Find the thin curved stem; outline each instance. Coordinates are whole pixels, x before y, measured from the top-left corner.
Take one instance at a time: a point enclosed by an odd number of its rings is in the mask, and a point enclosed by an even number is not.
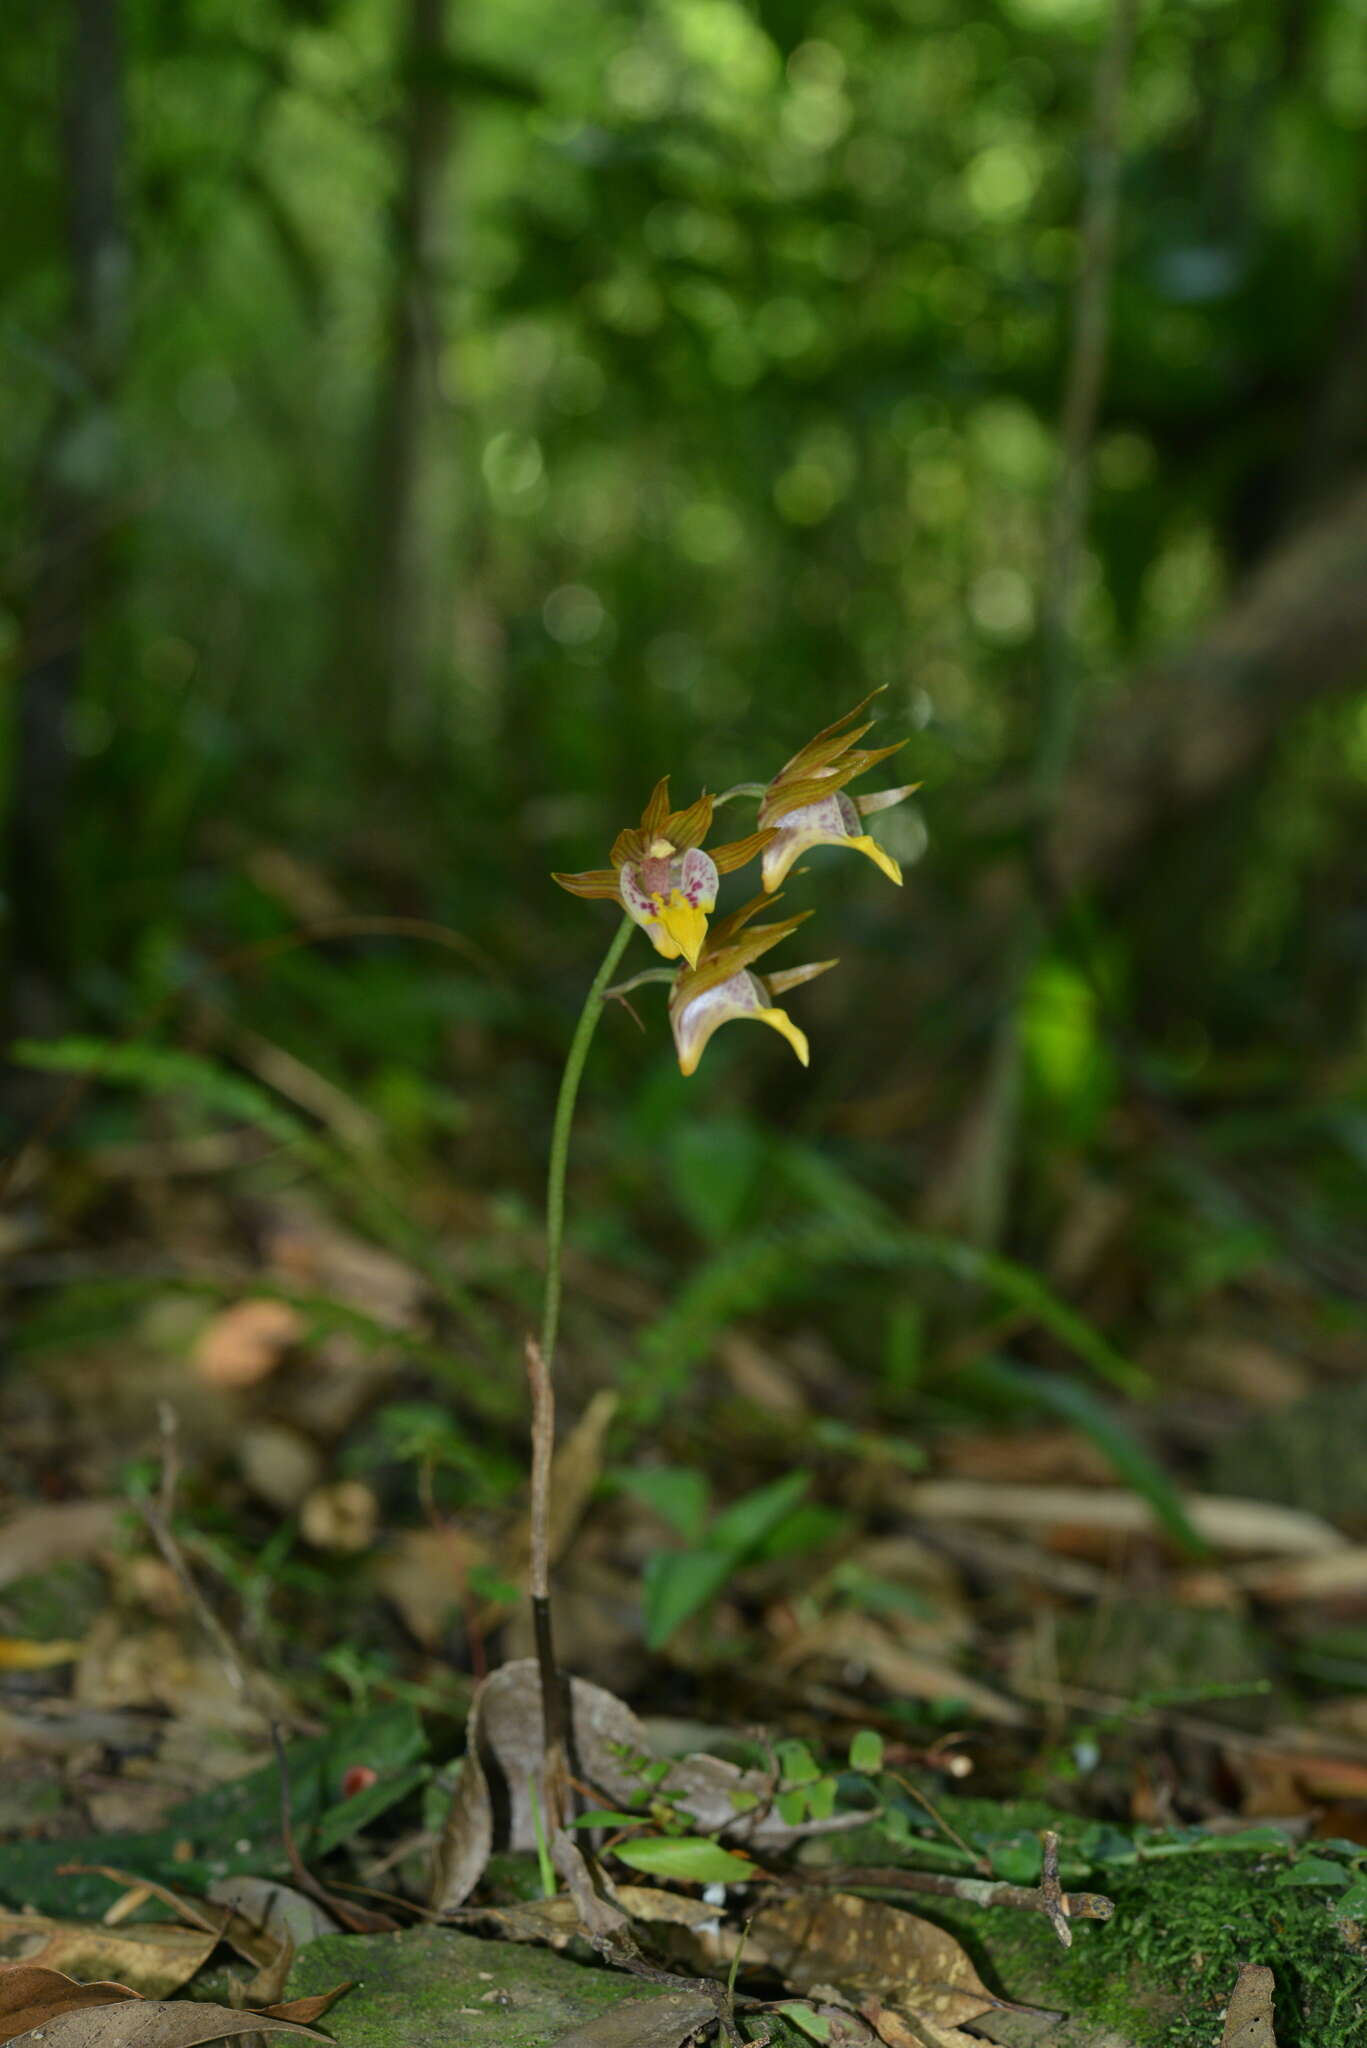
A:
[[[576,1097],[591,1041],[603,1008],[604,994],[635,926],[630,918],[624,916],[588,991],[567,1056],[557,1100],[548,1165],[546,1217],[546,1266],[540,1351],[548,1372],[553,1368],[561,1299],[566,1173]]]

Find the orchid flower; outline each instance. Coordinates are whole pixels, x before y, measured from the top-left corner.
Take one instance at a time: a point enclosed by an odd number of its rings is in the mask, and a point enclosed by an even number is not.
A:
[[[692,968],[698,963],[706,936],[708,916],[716,903],[720,875],[744,865],[764,849],[776,834],[768,827],[706,853],[701,845],[711,826],[715,798],[705,793],[683,811],[670,811],[668,776],[658,781],[637,826],[620,831],[610,851],[610,869],[554,875],[553,879],[569,892],[582,897],[615,900],[646,933],[656,951],[669,960],[684,958]]]
[[[709,930],[698,960],[677,972],[669,997],[669,1013],[681,1070],[687,1076],[695,1072],[709,1039],[722,1024],[737,1018],[766,1023],[788,1040],[804,1067],[810,1062],[807,1037],[772,998],[819,975],[837,963],[832,959],[761,976],[751,971],[753,963],[807,919],[811,911],[744,931],[751,918],[774,899],[762,894],[718,922]]]
[[[898,750],[904,741],[879,749],[859,749],[855,744],[871,727],[872,721],[850,728],[850,723],[872,699],[867,697],[806,744],[767,785],[759,809],[759,824],[777,829],[763,850],[762,877],[765,892],[776,891],[798,858],[810,847],[821,845],[850,846],[870,859],[899,887],[903,878],[898,862],[861,828],[861,818],[899,803],[920,785],[904,785],[854,799],[845,794],[845,785]]]

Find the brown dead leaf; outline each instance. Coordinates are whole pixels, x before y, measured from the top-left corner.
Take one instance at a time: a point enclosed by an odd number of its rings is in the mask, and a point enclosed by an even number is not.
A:
[[[268,1297],[241,1300],[213,1316],[202,1331],[193,1349],[192,1362],[198,1377],[207,1384],[228,1390],[254,1386],[269,1376],[303,1335],[305,1323],[290,1304]]]
[[[262,1970],[276,1961],[281,1943],[274,1931],[257,1925],[228,1899],[203,1900],[193,1895],[112,1867],[74,1864],[61,1866],[60,1874],[95,1874],[128,1887],[128,1891],[104,1916],[105,1927],[117,1926],[131,1911],[153,1896],[176,1912],[188,1928],[199,1930],[232,1947],[240,1957]],[[329,1922],[316,1931],[331,1931],[335,1923]],[[267,1881],[243,1879],[239,1883]]]
[[[882,1687],[897,1696],[930,1700],[959,1700],[970,1706],[981,1718],[1003,1725],[1019,1725],[1029,1717],[1020,1705],[957,1669],[952,1663],[899,1645],[882,1622],[862,1613],[832,1614],[785,1644],[779,1659],[780,1668],[792,1669],[816,1657],[863,1665]]]
[[[466,1752],[439,1848],[432,1898],[437,1911],[453,1911],[471,1894],[494,1848],[529,1850],[537,1846],[530,1786],[546,1811],[542,1780],[543,1736],[539,1671],[534,1659],[516,1659],[501,1667],[477,1688],[467,1722]],[[769,1805],[770,1783],[764,1775],[704,1754],[676,1760],[659,1786],[704,1834],[724,1831],[729,1846],[771,1846],[860,1824],[864,1816],[852,1813],[790,1826]],[[645,1727],[623,1702],[604,1689],[574,1677],[571,1682],[571,1713],[578,1773],[610,1807],[628,1806],[642,1791],[642,1774],[629,1759],[650,1759],[651,1749]],[[734,1794],[750,1793],[758,1803],[752,1810],[738,1814]],[[497,1803],[490,1790],[491,1775],[500,1788]],[[500,1817],[496,1840],[495,1805]]]
[[[370,1547],[375,1538],[379,1522],[379,1508],[374,1492],[360,1480],[340,1480],[315,1488],[304,1501],[300,1513],[300,1529],[305,1541],[315,1548],[341,1555],[359,1554]]]
[[[1228,2006],[1220,2048],[1277,2048],[1274,2030],[1273,2007],[1275,1981],[1272,1969],[1249,1962],[1242,1967]]]
[[[20,2048],[112,2048],[194,2048],[232,2036],[257,2033],[289,2033],[325,2042],[329,2039],[310,2025],[350,1986],[342,1985],[316,1997],[250,2011],[191,2001],[145,2000],[125,1984],[110,1982],[81,1983],[53,1969],[28,1963],[0,1965],[0,2044],[12,2042]]]
[[[871,2025],[886,2048],[981,2048],[980,2037],[971,2035],[957,2027],[940,2025],[919,2013],[908,2020],[876,1998],[869,1998],[860,2006],[859,2012]]]
[[[59,1972],[41,1965],[20,1962],[0,1964],[0,2044],[44,2026],[59,2014],[83,2007],[103,2007],[112,2001],[137,1999],[138,1994],[122,1984],[110,1982],[80,1984]]]
[[[47,1641],[0,1636],[0,1671],[42,1670],[74,1661],[81,1651],[80,1642],[59,1640]]]
[[[1152,1509],[1140,1496],[1119,1488],[1013,1484],[965,1479],[908,1480],[898,1491],[898,1502],[916,1519],[970,1521],[1155,1536],[1161,1533]],[[1349,1548],[1347,1539],[1320,1516],[1299,1509],[1261,1501],[1219,1496],[1187,1495],[1182,1503],[1194,1528],[1215,1550],[1252,1555],[1295,1557],[1323,1556]]]
[[[652,1997],[629,2000],[608,2010],[559,2037],[552,2048],[679,2048],[696,2030],[717,2016],[716,1998],[703,1992],[668,1992]]]
[[[1030,2011],[993,1995],[982,1983],[966,1953],[947,1931],[898,1908],[842,1892],[819,1897],[780,1897],[762,1906],[753,1923],[752,1938],[789,1985],[800,1992],[829,1984],[854,1998],[892,2001],[900,2013],[922,2015],[942,2026],[957,2027],[992,2009]]]
[[[24,1507],[0,1529],[0,1588],[59,1561],[95,1557],[113,1545],[125,1507],[123,1502],[93,1500]]]
[[[126,1928],[67,1921],[0,1909],[0,1958],[41,1967],[78,1979],[116,1979],[142,1998],[162,1998],[189,1981],[205,1963],[220,1939],[216,1928],[207,1931],[169,1923],[142,1924]]]
[[[460,1604],[460,1597],[471,1567],[489,1563],[489,1548],[457,1526],[404,1530],[388,1548],[376,1571],[376,1585],[394,1604],[416,1640],[428,1650],[436,1649]]]

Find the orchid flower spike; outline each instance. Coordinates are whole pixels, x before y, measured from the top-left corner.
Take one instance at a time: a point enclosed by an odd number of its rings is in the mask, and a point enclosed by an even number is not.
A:
[[[682,957],[692,966],[697,965],[707,931],[707,919],[716,902],[720,875],[740,867],[760,853],[775,834],[768,827],[705,853],[701,845],[711,826],[714,798],[704,793],[688,808],[675,812],[669,807],[669,777],[656,784],[638,826],[620,831],[610,851],[611,868],[572,874],[556,873],[552,878],[570,893],[586,898],[616,900],[646,933],[657,952],[670,961]]]
[[[861,818],[899,803],[921,785],[904,785],[853,799],[845,793],[845,785],[900,749],[905,740],[880,749],[860,749],[855,744],[871,727],[872,721],[851,728],[850,724],[878,692],[874,692],[807,743],[768,784],[759,809],[759,825],[776,829],[763,851],[762,878],[765,892],[777,890],[798,858],[810,847],[821,845],[850,846],[870,859],[899,887],[902,873],[896,860],[861,828]]]
[[[709,930],[698,961],[678,971],[669,996],[669,1014],[681,1070],[687,1076],[695,1072],[709,1039],[721,1025],[736,1018],[767,1023],[789,1041],[804,1067],[810,1062],[807,1037],[773,998],[823,973],[838,963],[831,959],[763,976],[751,971],[753,963],[812,914],[807,911],[781,921],[744,930],[752,917],[773,900],[762,894],[718,922]]]

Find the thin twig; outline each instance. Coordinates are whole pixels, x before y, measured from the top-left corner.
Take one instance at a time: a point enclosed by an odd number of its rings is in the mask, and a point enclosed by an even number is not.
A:
[[[916,1800],[951,1842],[973,1861],[985,1872],[991,1867],[985,1854],[975,1855],[971,1848],[937,1809],[927,1795],[899,1773],[894,1771],[886,1773],[909,1796]]]
[[[877,1890],[925,1893],[957,1899],[980,1908],[1002,1906],[1044,1913],[1067,1946],[1072,1934],[1066,1923],[1075,1919],[1109,1920],[1114,1912],[1114,1902],[1102,1894],[1057,1892],[1056,1898],[1047,1897],[1044,1884],[1035,1888],[994,1880],[894,1867],[841,1868],[827,1873],[792,1872],[783,1879],[784,1884],[852,1890]]]
[[[276,1757],[279,1783],[281,1840],[293,1880],[297,1888],[326,1908],[351,1933],[394,1932],[399,1924],[388,1914],[377,1913],[339,1898],[313,1876],[304,1863],[294,1836],[288,1760],[283,1736],[278,1723],[271,1722],[271,1735]]]
[[[548,1832],[564,1827],[567,1790],[566,1720],[560,1675],[556,1665],[549,1591],[550,1493],[555,1427],[554,1392],[547,1360],[535,1339],[528,1334],[525,1351],[532,1407],[531,1433],[532,1437],[529,1590],[541,1691],[544,1762],[543,1771]]]
[[[137,1507],[165,1562],[174,1574],[196,1618],[216,1649],[233,1691],[267,1721],[271,1716],[229,1632],[214,1612],[192,1574],[173,1529],[174,1504],[179,1481],[178,1421],[174,1409],[164,1400],[157,1403],[162,1465],[157,1495],[136,1500]]]

